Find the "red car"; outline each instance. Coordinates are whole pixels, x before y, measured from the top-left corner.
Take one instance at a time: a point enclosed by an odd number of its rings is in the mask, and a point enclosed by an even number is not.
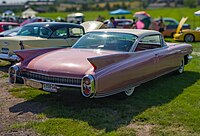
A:
[[[19,24],[18,23],[8,22],[0,22],[0,32],[1,32],[12,29],[19,26]]]
[[[143,83],[170,72],[175,71],[181,74],[184,70],[184,66],[188,63],[191,58],[190,54],[192,51],[192,45],[184,43],[183,44],[175,43],[166,43],[160,33],[156,31],[150,30],[122,29],[101,29],[88,32],[77,41],[72,48],[57,49],[53,48],[47,49],[38,49],[23,51],[23,50],[14,52],[21,58],[21,62],[12,66],[9,70],[9,81],[12,83],[20,83],[52,92],[57,92],[62,87],[80,87],[83,97],[94,98],[103,97],[114,94],[119,93],[126,96],[130,96],[134,92],[135,88]]]

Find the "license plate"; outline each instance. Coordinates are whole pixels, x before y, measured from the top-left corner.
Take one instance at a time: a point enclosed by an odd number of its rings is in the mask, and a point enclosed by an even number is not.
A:
[[[9,50],[8,48],[2,48],[1,51],[3,54],[8,54]]]
[[[43,84],[43,90],[50,92],[57,92],[58,87],[56,85],[52,84]]]
[[[42,88],[42,84],[41,83],[30,80],[26,80],[26,85],[30,86],[34,88],[39,88],[37,89]]]

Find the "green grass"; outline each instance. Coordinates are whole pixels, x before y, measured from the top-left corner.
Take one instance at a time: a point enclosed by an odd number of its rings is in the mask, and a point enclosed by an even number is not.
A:
[[[8,61],[0,60],[0,67],[9,65],[10,63]]]
[[[42,110],[38,116],[40,118],[44,118],[44,121],[34,122],[30,122],[23,124],[15,124],[13,128],[18,129],[23,128],[32,129],[43,135],[118,135],[136,135],[137,128],[131,127],[131,124],[135,124],[144,128],[147,124],[153,127],[149,132],[153,135],[196,135],[200,134],[200,91],[200,56],[193,56],[193,60],[187,65],[183,74],[179,75],[173,74],[169,74],[144,84],[137,88],[135,93],[127,99],[123,100],[118,100],[115,96],[99,99],[87,99],[82,97],[78,89],[69,88],[68,90],[64,90],[59,93],[54,94],[43,92],[39,90],[27,87],[22,87],[16,86],[16,89],[9,90],[14,96],[27,99],[27,101],[18,104],[10,108],[11,111],[16,106],[30,103],[35,101],[46,106],[45,110]],[[194,51],[199,51],[200,48],[199,43],[193,43]],[[21,112],[27,112],[18,110]],[[168,39],[170,41],[174,40]]]
[[[159,18],[161,16],[165,17],[169,17],[177,19],[179,21],[180,21],[182,17],[188,17],[188,19],[187,23],[191,25],[193,29],[194,28],[197,28],[195,27],[200,26],[200,17],[195,17],[194,14],[195,11],[199,10],[199,8],[166,8],[162,9],[147,9],[146,12],[150,14],[153,18]],[[109,15],[109,11],[105,11],[107,10],[103,11],[91,11],[83,12],[85,15],[85,20],[95,20],[97,17],[99,15],[104,16],[106,20],[107,19],[111,17],[111,15]],[[54,19],[58,17],[59,16],[65,18],[66,18],[67,15],[71,13],[72,12],[58,12],[54,13],[42,13],[38,14],[38,16],[49,17],[53,18]],[[126,18],[128,18],[132,19],[133,17],[133,15],[131,14],[129,15],[125,15]],[[132,13],[134,13],[140,10],[132,10],[131,9]],[[116,15],[115,17],[117,17]]]

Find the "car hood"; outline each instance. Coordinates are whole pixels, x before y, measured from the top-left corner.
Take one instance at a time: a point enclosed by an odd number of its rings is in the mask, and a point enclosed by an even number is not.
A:
[[[187,20],[187,17],[183,17],[179,23],[178,28],[177,26],[176,34],[178,34],[182,28],[184,24]]]
[[[79,25],[82,25],[84,28],[86,33],[87,32],[94,30],[99,29],[102,27],[103,27],[104,24],[102,22],[96,21],[87,21]]]
[[[49,75],[66,76],[81,77],[85,75],[85,74],[89,74],[93,73],[93,67],[89,61],[88,62],[88,58],[90,58],[100,56],[108,55],[118,53],[120,52],[110,51],[88,50],[89,49],[75,49],[69,48],[67,49],[62,49],[54,51],[49,52],[36,57],[29,62],[25,68],[26,69],[27,69],[30,71],[36,72]]]
[[[37,39],[41,40],[46,38],[37,37],[29,36],[14,36],[12,37],[0,37],[1,42],[2,40],[9,41],[22,41],[35,40],[39,40]]]

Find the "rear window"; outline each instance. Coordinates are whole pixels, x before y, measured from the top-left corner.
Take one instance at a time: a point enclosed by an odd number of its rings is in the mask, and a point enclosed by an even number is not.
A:
[[[119,51],[125,52],[129,52],[129,51],[133,45],[137,38],[137,36],[135,35],[123,33],[109,32],[92,32],[84,35],[81,39],[77,41],[73,47],[74,48],[92,49],[108,50]]]

